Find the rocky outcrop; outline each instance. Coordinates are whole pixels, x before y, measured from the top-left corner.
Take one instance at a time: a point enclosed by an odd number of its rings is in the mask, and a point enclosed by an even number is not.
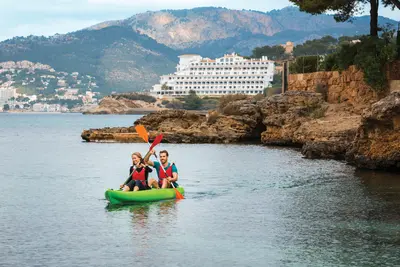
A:
[[[323,100],[322,96],[320,94],[309,92],[297,92],[294,91],[279,95],[275,95],[264,100],[259,103],[261,112],[263,117],[263,123],[267,129],[261,134],[261,140],[263,144],[270,145],[294,145],[298,144],[294,139],[294,134],[304,122],[311,120],[311,115],[317,108],[322,108]]]
[[[389,96],[374,104],[362,114],[349,103],[331,104],[324,102],[322,94],[302,91],[289,91],[284,94],[272,96],[257,102],[248,99],[233,101],[223,106],[220,111],[211,111],[206,114],[199,114],[182,110],[173,110],[161,111],[149,114],[136,121],[135,124],[143,124],[149,132],[151,140],[158,134],[163,133],[163,142],[176,143],[234,143],[250,141],[260,141],[265,145],[298,146],[306,158],[346,159],[351,163],[362,168],[396,170],[400,170],[400,92],[394,92]],[[83,139],[90,142],[94,141],[107,142],[111,141],[122,142],[144,142],[137,135],[133,126],[124,128],[111,128],[86,130],[82,134]]]
[[[157,134],[163,133],[163,142],[172,143],[234,143],[253,140],[258,140],[260,132],[259,126],[259,116],[256,105],[248,103],[245,105],[241,104],[231,109],[240,112],[241,109],[245,114],[241,116],[230,115],[230,116],[215,112],[211,112],[207,114],[199,114],[182,110],[169,110],[156,112],[143,117],[134,123],[144,125],[150,134],[150,139],[154,138]],[[103,141],[107,142],[111,140],[118,142],[144,142],[137,135],[133,126],[131,127],[96,129],[85,130],[81,135],[84,140],[90,142],[94,141],[96,142]]]
[[[81,135],[82,139],[88,142],[109,142],[134,143],[143,142],[143,139],[140,138],[136,132],[133,126],[129,127],[115,127],[111,128],[109,127],[98,129],[84,130]]]
[[[327,105],[323,100],[323,96],[319,93],[296,91],[290,91],[281,95],[276,95],[265,100],[260,103],[263,116],[263,120],[266,130],[261,135],[261,140],[264,145],[273,145],[296,146],[302,147],[302,153],[308,158],[330,158],[343,159],[346,149],[353,140],[355,136],[357,128],[360,124],[360,115],[351,112],[354,109],[346,104],[335,104]]]
[[[351,163],[361,168],[393,170],[400,170],[400,92],[392,92],[390,95],[374,104],[369,109],[365,110],[362,116],[362,125],[357,129],[357,134],[351,148],[346,155],[346,160]]]
[[[155,112],[161,109],[153,103],[149,103],[139,100],[133,100],[122,98],[117,99],[113,97],[108,96],[103,98],[97,107],[83,112],[83,114],[141,114]]]

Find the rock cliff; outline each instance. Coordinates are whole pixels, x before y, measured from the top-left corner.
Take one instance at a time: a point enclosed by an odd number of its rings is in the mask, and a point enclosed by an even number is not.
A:
[[[346,157],[347,161],[359,167],[371,169],[400,170],[400,92],[392,92],[390,95],[374,104],[369,109],[365,110],[362,116],[362,123],[358,130],[352,146],[347,152]]]
[[[125,98],[119,98],[117,99],[113,97],[108,96],[103,98],[97,107],[83,112],[83,114],[137,114],[148,113],[157,111],[161,109],[156,104],[158,103],[150,103],[140,100],[133,100]]]
[[[359,167],[373,169],[400,170],[400,92],[394,92],[385,98],[377,102],[361,114],[359,110],[349,103],[328,104],[320,93],[301,91],[290,91],[283,94],[272,96],[257,102],[252,99],[239,100],[228,103],[221,111],[211,111],[207,114],[199,114],[182,110],[175,110],[159,111],[145,116],[133,123],[144,125],[150,133],[150,138],[154,138],[158,133],[163,133],[164,137],[163,142],[176,143],[233,143],[253,141],[258,141],[265,145],[298,146],[306,158],[316,158],[345,159],[349,162]],[[135,132],[134,126],[124,128],[110,128],[85,130],[82,134],[82,138],[87,141],[143,142]]]

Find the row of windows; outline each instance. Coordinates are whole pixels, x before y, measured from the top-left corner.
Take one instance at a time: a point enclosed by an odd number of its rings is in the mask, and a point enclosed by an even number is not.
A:
[[[218,81],[210,81],[212,82],[206,81],[208,82],[202,81],[204,82],[177,82],[175,83],[179,85],[188,84],[262,84],[265,82],[263,81]]]
[[[250,90],[252,91],[244,90],[239,90],[229,91],[225,90],[217,91],[216,90],[212,91],[200,91],[196,90],[196,93],[200,95],[207,95],[211,94],[213,95],[236,94],[259,94],[263,93],[263,90]],[[163,92],[157,92],[157,94],[162,95],[186,95],[189,93],[186,91],[170,91],[166,92],[162,91]]]
[[[256,88],[257,89],[261,89],[265,87],[260,85],[252,86],[248,86],[250,85],[244,86],[244,85],[242,86],[180,86],[170,87],[167,89],[161,89],[164,91],[169,91],[179,89],[219,89],[228,89],[226,88],[233,89],[252,89]]]
[[[242,62],[234,62],[236,63],[229,62],[231,63],[222,62],[218,63],[220,62],[214,63],[216,62],[198,63],[193,63],[190,65],[195,66],[207,66],[224,65],[260,65],[273,64],[273,62],[267,61],[261,61],[263,62],[258,61],[252,62],[248,61],[244,61]]]
[[[256,75],[269,74],[269,72],[267,71],[249,72],[234,72],[230,71],[228,72],[214,72],[216,73],[210,72],[190,72],[189,75],[200,75],[198,76],[205,75],[246,75],[251,74]]]
[[[195,79],[204,80],[214,80],[212,79],[219,80],[238,79],[244,79],[248,80],[253,79],[262,79],[266,78],[269,79],[273,76],[186,76],[188,77],[182,76],[169,76],[168,78],[169,80],[173,80],[173,78],[176,78],[176,80],[191,80]]]
[[[204,71],[219,70],[223,71],[234,70],[258,70],[263,69],[261,70],[268,69],[270,68],[266,67],[249,67],[231,68],[232,67],[224,68],[195,68],[197,67],[193,68],[191,66],[190,70],[193,71],[193,70],[196,71],[202,70]]]

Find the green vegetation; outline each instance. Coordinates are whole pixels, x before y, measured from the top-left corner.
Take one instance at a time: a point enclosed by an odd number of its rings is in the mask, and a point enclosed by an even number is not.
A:
[[[276,45],[274,46],[269,46],[257,47],[253,49],[251,57],[254,58],[261,58],[262,56],[266,56],[271,60],[280,60],[288,58],[289,55],[285,53],[285,49],[281,46],[280,45]]]
[[[213,98],[206,96],[201,99],[202,101],[202,108],[203,110],[207,110],[216,109],[218,105],[219,101],[219,98]]]
[[[31,36],[26,38],[17,37],[0,43],[0,61],[11,61],[27,60],[34,62],[38,62],[49,65],[58,71],[74,72],[95,77],[99,92],[109,93],[113,90],[118,91],[130,91],[143,89],[156,83],[159,75],[172,72],[176,64],[177,52],[157,42],[148,36],[139,34],[128,27],[111,26],[100,30],[84,30],[48,38]],[[133,70],[140,70],[140,74],[132,76],[132,80],[126,81],[119,77],[125,77]],[[74,78],[68,74],[65,78],[68,85],[75,84]],[[144,52],[148,50],[152,52]]]
[[[3,109],[5,111],[11,110],[10,109],[10,108],[9,104],[4,104]]]
[[[293,53],[294,56],[313,55],[323,55],[332,53],[336,50],[339,40],[331,36],[325,36],[324,38],[307,41],[305,43],[295,46]]]
[[[383,91],[387,86],[387,81],[385,69],[387,65],[395,60],[398,56],[394,35],[394,30],[389,28],[384,30],[381,37],[367,36],[359,37],[359,41],[355,42],[349,42],[349,39],[342,38],[338,43],[337,47],[330,54],[323,56],[314,55],[310,56],[300,56],[290,63],[290,73],[309,73],[319,71],[323,71],[346,70],[349,66],[354,65],[363,71],[365,82],[371,86],[375,91]]]
[[[321,14],[330,11],[336,12],[334,16],[335,20],[339,22],[342,22],[350,20],[351,21],[353,16],[360,11],[365,3],[370,3],[370,36],[378,36],[379,27],[378,26],[378,12],[380,1],[384,6],[388,6],[392,8],[396,8],[400,9],[400,0],[353,0],[347,1],[341,0],[337,1],[327,0],[321,0],[317,1],[313,0],[304,0],[300,1],[296,0],[290,0],[291,2],[300,7],[300,11],[305,11],[312,14]]]
[[[316,72],[320,70],[321,70],[321,65],[323,64],[322,59],[324,59],[320,56],[301,56],[303,57],[298,57],[292,62],[289,64],[290,73],[309,73]]]
[[[191,90],[190,90],[188,95],[184,97],[184,101],[183,108],[187,110],[201,110],[202,108],[202,103],[203,105],[201,98],[198,97],[195,91]]]
[[[165,105],[167,107],[165,108],[176,109],[182,109],[183,107],[183,105],[181,101],[177,100],[173,100],[171,101]]]

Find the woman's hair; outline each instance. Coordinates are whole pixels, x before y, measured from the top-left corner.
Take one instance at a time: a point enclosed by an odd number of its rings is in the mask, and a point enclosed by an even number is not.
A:
[[[142,157],[141,153],[137,152],[133,152],[135,153],[132,153],[132,157],[134,155],[141,159],[142,159]]]

